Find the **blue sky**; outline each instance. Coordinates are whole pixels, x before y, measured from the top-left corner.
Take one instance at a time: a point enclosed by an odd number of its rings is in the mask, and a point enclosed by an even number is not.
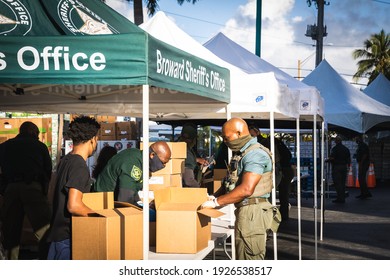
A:
[[[297,70],[298,60],[305,61],[302,67],[301,75],[305,77],[315,66],[315,42],[305,36],[306,26],[317,22],[317,10],[314,3],[309,7],[306,0],[262,0],[262,41],[261,52],[262,58],[293,76],[297,76]],[[324,57],[346,80],[351,81],[351,77],[357,70],[356,62],[352,57],[352,50],[363,47],[363,42],[374,33],[379,33],[382,28],[388,33],[390,32],[390,0],[326,0],[330,3],[325,8],[325,23],[329,35],[324,40]],[[165,12],[181,29],[201,43],[205,42],[221,31],[231,39],[251,51],[255,52],[255,28],[256,0],[200,0],[195,4],[185,2],[181,7],[175,0],[158,0],[160,10]],[[105,0],[109,5],[130,19],[133,19],[132,3],[122,0]],[[361,79],[358,83],[365,83],[366,79]],[[146,15],[144,21],[149,20]]]

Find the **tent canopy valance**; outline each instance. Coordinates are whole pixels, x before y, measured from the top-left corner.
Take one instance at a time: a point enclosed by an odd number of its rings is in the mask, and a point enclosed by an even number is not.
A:
[[[275,116],[275,119],[282,120],[295,119],[299,117],[298,102],[298,93],[291,92],[286,85],[282,85],[278,83],[273,72],[261,73],[247,73],[226,61],[220,58],[198,42],[182,30],[162,12],[160,11],[145,23],[141,25],[143,29],[153,36],[170,45],[181,49],[196,56],[226,68],[230,70],[231,100],[228,110],[230,110],[231,116],[254,119],[269,119],[272,112]],[[219,119],[226,119],[226,107],[218,111],[209,110],[208,114],[191,114],[186,117],[196,120],[208,120],[209,124]],[[180,120],[181,116],[171,115],[164,115],[166,116],[152,118],[153,120],[162,122],[176,120]]]
[[[0,49],[0,111],[19,110],[41,112],[79,112],[101,114],[129,114],[142,112],[142,108],[136,104],[142,103],[142,85],[150,86],[150,96],[151,110],[157,113],[165,108],[174,108],[184,113],[188,110],[196,111],[203,108],[188,104],[207,104],[212,107],[219,108],[230,101],[230,77],[229,70],[173,47],[154,38],[100,1],[86,0],[57,0],[53,1],[25,0],[14,0],[15,6],[0,1],[0,16],[4,24],[0,25],[1,42]],[[171,103],[183,105],[182,110],[178,105],[171,107]]]

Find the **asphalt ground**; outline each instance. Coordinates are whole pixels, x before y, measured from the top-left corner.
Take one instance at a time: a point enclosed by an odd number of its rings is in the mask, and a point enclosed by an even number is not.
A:
[[[299,246],[297,201],[295,197],[290,198],[291,207],[289,220],[281,223],[276,238],[277,260],[390,260],[390,182],[377,182],[377,187],[370,189],[373,197],[363,200],[355,197],[360,194],[360,190],[356,188],[347,188],[348,196],[344,204],[332,203],[334,199],[334,190],[330,187],[328,192],[324,193],[323,222],[321,227],[321,196],[317,195],[317,211],[314,207],[314,198],[306,194],[302,195],[301,202],[301,247]],[[267,244],[266,260],[274,260],[274,244],[273,235],[270,235]],[[228,259],[224,251],[217,251],[215,259]],[[317,223],[315,223],[315,211],[317,215]]]

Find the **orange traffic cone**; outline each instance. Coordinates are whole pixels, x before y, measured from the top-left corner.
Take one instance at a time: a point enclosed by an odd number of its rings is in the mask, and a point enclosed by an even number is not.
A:
[[[374,188],[376,185],[376,180],[375,176],[373,163],[370,163],[367,177],[367,184],[368,188]]]
[[[357,176],[356,179],[355,183],[356,181],[355,185],[355,188],[360,188],[359,180]]]
[[[353,174],[352,169],[352,165],[349,165],[349,167],[347,177],[346,186],[349,187],[355,187]]]

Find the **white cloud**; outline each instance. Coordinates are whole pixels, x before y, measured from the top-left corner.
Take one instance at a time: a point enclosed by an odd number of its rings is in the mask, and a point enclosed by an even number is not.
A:
[[[263,0],[262,10],[261,53],[262,58],[292,75],[296,77],[298,60],[302,61],[309,57],[303,66],[304,69],[315,69],[315,64],[315,41],[305,36],[306,26],[316,23],[317,11],[314,4],[310,7],[302,5],[301,0]],[[352,82],[352,76],[357,70],[356,61],[352,57],[352,50],[363,47],[363,43],[371,34],[379,32],[382,28],[389,32],[390,24],[388,20],[389,5],[379,4],[371,1],[359,0],[346,0],[342,1],[327,1],[331,4],[325,7],[324,23],[327,27],[328,36],[324,38],[323,56],[338,73],[351,75],[343,77]],[[227,36],[252,52],[255,52],[256,0],[248,0],[246,4],[238,8],[235,16],[226,23],[222,31]],[[307,75],[308,71],[302,71],[302,75]],[[360,82],[366,82],[363,78]]]
[[[292,22],[296,23],[304,21],[302,20],[304,19],[300,16],[296,16],[292,18]]]

